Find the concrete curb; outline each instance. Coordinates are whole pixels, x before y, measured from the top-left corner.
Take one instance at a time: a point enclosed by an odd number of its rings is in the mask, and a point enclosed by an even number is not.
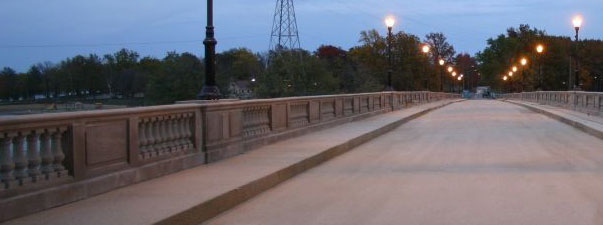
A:
[[[263,192],[272,188],[283,182],[319,165],[329,160],[345,153],[359,146],[399,127],[400,125],[424,115],[432,111],[463,100],[447,102],[441,105],[426,109],[401,119],[364,134],[321,152],[313,156],[244,185],[214,198],[210,200],[199,204],[187,210],[162,220],[155,224],[168,225],[176,224],[183,225],[194,225],[202,223],[258,195]]]
[[[579,130],[598,138],[603,139],[603,131],[589,126],[583,123],[564,117],[546,110],[541,109],[527,104],[511,101],[505,100],[501,100],[501,101],[516,105],[521,106],[530,110],[544,115],[561,122],[571,126]]]

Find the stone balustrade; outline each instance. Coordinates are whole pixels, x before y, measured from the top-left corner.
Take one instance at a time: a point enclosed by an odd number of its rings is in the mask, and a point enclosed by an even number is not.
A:
[[[68,127],[60,125],[54,126],[39,128],[25,128],[16,130],[0,132],[0,179],[4,189],[15,189],[24,186],[62,179],[69,176],[63,162],[66,156],[63,148]]]
[[[371,93],[234,101],[202,102],[136,108],[4,117],[0,119],[0,209],[11,213],[0,213],[0,221],[46,209],[82,199],[118,188],[167,174],[234,156],[266,144],[370,116],[419,104],[451,98],[461,98],[458,94],[423,92],[381,92]]]
[[[525,101],[541,104],[550,105],[573,110],[589,114],[590,115],[603,116],[603,93],[589,92],[559,91],[541,91],[537,92],[529,92],[519,93],[503,94],[501,98],[504,98]]]

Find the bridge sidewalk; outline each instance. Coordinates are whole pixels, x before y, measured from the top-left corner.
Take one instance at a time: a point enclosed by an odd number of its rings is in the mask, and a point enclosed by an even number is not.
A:
[[[505,100],[505,101],[518,105],[522,106],[537,112],[541,113],[558,120],[562,122],[584,131],[592,135],[603,139],[603,117],[594,116],[584,113],[558,107],[522,101],[512,100]]]
[[[198,167],[127,187],[77,202],[6,222],[5,224],[59,224],[63,225],[98,224],[130,224],[198,224],[217,215],[258,194],[298,174],[391,130],[408,121],[433,110],[459,100],[447,100],[413,107],[376,116],[286,140],[259,148],[246,154],[218,162]]]

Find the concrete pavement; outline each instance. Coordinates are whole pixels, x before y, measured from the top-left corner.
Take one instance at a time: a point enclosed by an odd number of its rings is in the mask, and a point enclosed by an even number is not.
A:
[[[198,224],[290,178],[378,136],[394,129],[399,125],[433,110],[459,100],[444,100],[420,105],[355,121],[264,146],[239,156],[190,169],[126,187],[80,201],[9,221],[3,224],[77,225],[86,224],[128,225],[143,224]]]
[[[467,101],[451,105],[410,122],[339,157],[296,177],[205,223],[209,225],[229,224],[262,225],[351,224],[411,224],[434,225],[444,224],[477,225],[491,224],[562,225],[603,224],[603,141],[567,125],[519,106],[497,101]]]

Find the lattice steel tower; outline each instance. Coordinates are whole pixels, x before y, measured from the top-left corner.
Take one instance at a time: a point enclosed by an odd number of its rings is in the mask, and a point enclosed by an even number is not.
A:
[[[282,48],[289,49],[297,49],[301,48],[300,45],[299,36],[293,0],[277,0],[275,10],[272,29],[269,50],[274,51],[278,50]]]

